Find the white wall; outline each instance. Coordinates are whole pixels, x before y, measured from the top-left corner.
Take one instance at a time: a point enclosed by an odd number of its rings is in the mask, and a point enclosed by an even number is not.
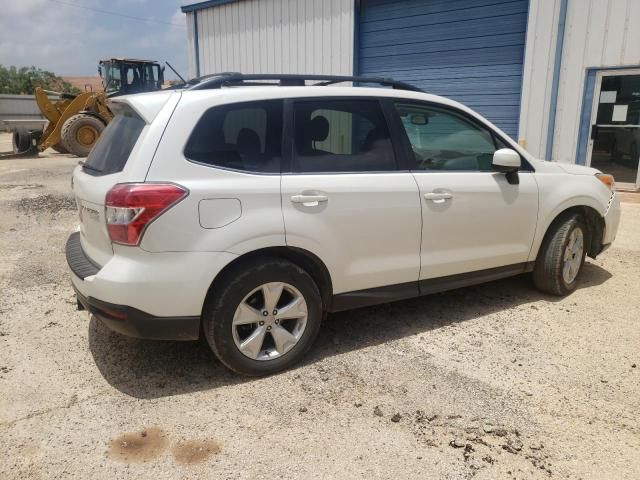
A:
[[[580,115],[584,91],[586,69],[619,66],[640,66],[640,0],[568,0],[568,4],[560,74],[552,159],[563,162],[575,163]],[[519,139],[525,142],[528,150],[536,156],[543,157],[545,153],[554,59],[556,44],[558,19],[561,0],[531,0],[526,49]]]
[[[544,157],[549,118],[550,100],[554,61],[554,54],[556,43],[560,5],[560,0],[530,0],[523,78],[523,83],[518,141],[531,153],[538,157]]]
[[[336,74],[351,75],[353,71],[353,0],[242,0],[197,11],[199,43],[200,75],[228,71],[238,71],[244,73],[281,73]],[[189,13],[187,19],[192,36],[193,13]],[[195,76],[195,62],[190,58],[191,74]],[[190,53],[194,48],[190,43]]]
[[[194,78],[196,75],[195,59],[194,40],[194,12],[190,12],[186,14],[187,34],[187,44],[188,66],[188,78]]]

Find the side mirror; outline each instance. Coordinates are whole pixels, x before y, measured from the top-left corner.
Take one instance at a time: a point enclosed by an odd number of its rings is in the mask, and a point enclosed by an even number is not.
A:
[[[505,173],[507,181],[511,184],[519,184],[519,180],[518,171],[521,166],[521,157],[517,152],[511,149],[505,148],[496,151],[493,156],[492,165],[493,169],[498,172]]]

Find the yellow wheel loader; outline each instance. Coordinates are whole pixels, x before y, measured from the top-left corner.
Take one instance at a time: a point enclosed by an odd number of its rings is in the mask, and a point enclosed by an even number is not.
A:
[[[161,89],[164,79],[164,67],[153,61],[118,58],[100,60],[98,70],[102,79],[104,92],[86,92],[76,95],[46,91],[39,87],[35,89],[36,102],[47,122],[42,131],[14,130],[14,153],[20,153],[33,147],[40,151],[51,148],[61,153],[68,153],[82,157],[87,156],[97,141],[101,133],[113,117],[108,105],[108,99],[115,96],[152,91]],[[60,99],[52,102],[46,94],[58,95]]]

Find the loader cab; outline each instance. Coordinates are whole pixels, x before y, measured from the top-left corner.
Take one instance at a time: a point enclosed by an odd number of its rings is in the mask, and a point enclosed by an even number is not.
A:
[[[125,59],[114,58],[100,61],[98,70],[102,79],[103,85],[105,92],[108,97],[160,90],[164,81],[164,67],[161,67],[157,62],[145,60]]]

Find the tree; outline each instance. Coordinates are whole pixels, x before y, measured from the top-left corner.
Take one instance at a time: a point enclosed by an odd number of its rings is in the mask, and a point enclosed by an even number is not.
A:
[[[0,64],[0,93],[5,94],[33,94],[36,87],[40,87],[46,90],[75,94],[81,93],[81,91],[53,73],[33,66],[16,68],[15,66],[5,67]]]

